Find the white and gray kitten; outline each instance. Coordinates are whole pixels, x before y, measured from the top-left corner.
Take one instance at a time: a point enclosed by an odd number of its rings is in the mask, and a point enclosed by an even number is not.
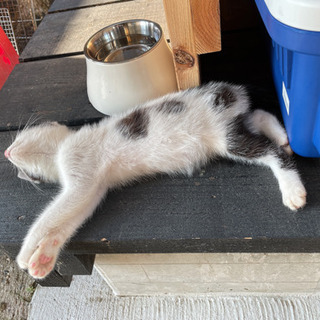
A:
[[[143,176],[158,173],[174,174],[179,173],[192,174],[193,170],[216,156],[270,167],[278,181],[284,205],[295,211],[306,204],[306,191],[290,157],[291,151],[285,131],[274,116],[262,110],[250,111],[247,93],[242,87],[225,83],[210,83],[205,86],[167,95],[141,105],[123,114],[105,118],[95,125],[87,125],[76,131],[55,123],[47,123],[26,129],[19,133],[12,145],[5,152],[5,156],[18,168],[20,177],[33,181],[58,182],[62,187],[61,191],[36,220],[26,236],[17,260],[20,267],[27,270],[35,278],[43,278],[50,273],[63,246],[83,223],[89,218],[108,190]]]

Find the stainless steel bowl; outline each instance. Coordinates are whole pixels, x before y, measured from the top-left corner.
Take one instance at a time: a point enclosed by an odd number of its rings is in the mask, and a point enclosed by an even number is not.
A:
[[[109,26],[95,33],[86,43],[84,51],[86,57],[92,60],[109,63],[117,63],[134,59],[151,50],[159,41],[162,36],[162,31],[160,26],[154,22],[146,20],[131,20],[117,23]]]

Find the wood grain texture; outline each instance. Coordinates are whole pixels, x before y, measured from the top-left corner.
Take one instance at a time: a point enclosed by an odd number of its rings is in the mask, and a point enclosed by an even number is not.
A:
[[[221,42],[220,21],[220,17],[219,0],[190,0],[194,33],[195,42],[196,50],[197,54],[203,54],[222,50],[221,49]]]
[[[31,119],[38,119],[42,121],[57,121],[74,125],[79,125],[84,123],[88,120],[98,119],[104,116],[94,108],[90,103],[87,96],[86,81],[86,65],[84,55],[24,63],[17,65],[0,92],[0,131],[11,129],[16,130],[19,126],[23,126]]]
[[[190,0],[178,0],[174,1],[170,0],[163,0],[166,16],[168,26],[170,35],[170,39],[175,59],[175,63],[178,85],[181,90],[196,86],[200,84],[200,79],[198,59],[195,42],[195,37],[193,27],[191,5]]]
[[[101,29],[109,25],[120,21],[132,19],[146,19],[154,21],[160,24],[167,38],[168,33],[162,0],[155,0],[151,1],[145,0],[134,0],[136,1],[123,2],[88,8],[55,13],[46,15],[26,47],[20,56],[21,61],[49,56],[70,54],[79,52],[81,53],[87,40],[95,33]]]
[[[117,2],[134,1],[132,0],[55,0],[48,10],[48,13],[52,13],[52,12],[68,10],[72,9],[81,8],[106,4]]]

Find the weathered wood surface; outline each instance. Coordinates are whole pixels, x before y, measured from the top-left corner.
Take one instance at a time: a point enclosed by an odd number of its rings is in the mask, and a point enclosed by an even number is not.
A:
[[[172,48],[173,49],[177,78],[179,89],[185,89],[196,86],[200,84],[200,74],[198,56],[200,54],[214,52],[221,50],[220,19],[219,4],[219,0],[202,0],[200,6],[198,0],[178,0],[174,1],[168,0],[163,0]]]
[[[162,0],[136,0],[123,3],[106,4],[106,5],[50,14],[46,15],[26,47],[20,56],[21,61],[49,56],[82,53],[86,42],[94,33],[107,26],[116,22],[131,19],[148,19],[159,23],[163,29],[166,38],[168,33]]]
[[[173,52],[177,79],[179,89],[186,89],[190,87],[194,87],[200,85],[200,76],[198,58],[196,47],[194,32],[192,12],[190,2],[189,0],[178,0],[174,1],[168,0],[163,0],[166,14],[166,17],[169,29],[169,34]]]
[[[91,6],[95,6],[119,2],[134,1],[132,0],[55,0],[48,10],[48,13],[52,13],[52,12],[68,10],[72,9],[83,8]]]
[[[15,130],[21,126],[23,126],[30,120],[38,119],[42,121],[57,121],[67,123],[73,125],[79,125],[89,120],[99,119],[104,116],[100,112],[96,111],[90,103],[87,96],[86,81],[86,67],[84,55],[76,56],[23,63],[16,66],[12,73],[0,92],[0,131],[9,130]]]
[[[294,213],[282,205],[281,197],[276,180],[269,169],[223,161],[210,164],[202,171],[195,173],[192,178],[181,176],[173,177],[161,176],[109,193],[90,221],[78,232],[65,249],[65,253],[82,254],[133,252],[320,252],[320,221],[319,217],[320,205],[318,197],[320,192],[319,170],[320,166],[319,159],[306,159],[298,158],[298,164],[308,191],[308,203],[305,209]],[[59,191],[58,186],[42,184],[39,191],[25,181],[19,180],[9,162],[4,159],[3,152],[11,142],[10,132],[0,132],[0,173],[1,177],[0,196],[0,243],[8,251],[17,251],[28,228],[44,207]]]
[[[47,287],[69,287],[71,283],[72,279],[72,275],[63,275],[59,274],[56,270],[54,270],[44,279],[35,281],[38,283],[42,286]]]

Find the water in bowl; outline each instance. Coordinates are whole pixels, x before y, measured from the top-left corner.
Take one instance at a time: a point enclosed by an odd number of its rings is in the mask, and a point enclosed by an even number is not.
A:
[[[122,38],[112,42],[106,43],[97,53],[95,57],[98,61],[109,62],[119,62],[129,60],[140,56],[151,49],[157,41],[155,38],[149,36],[141,35],[132,35],[126,38]]]

